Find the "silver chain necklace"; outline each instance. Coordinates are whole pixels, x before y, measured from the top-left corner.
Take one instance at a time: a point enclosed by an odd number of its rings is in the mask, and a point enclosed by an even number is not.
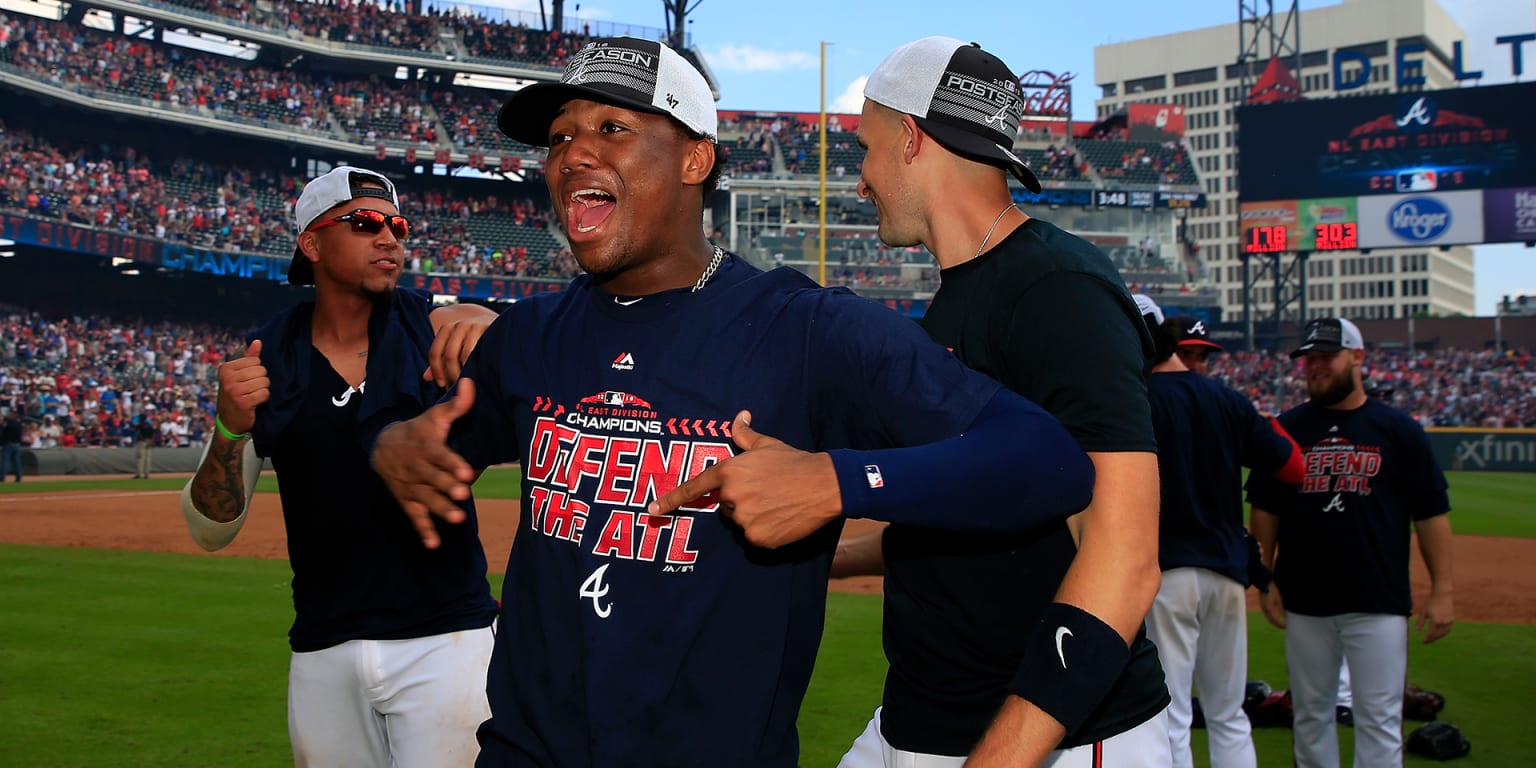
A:
[[[691,292],[697,292],[703,288],[713,276],[723,261],[724,255],[723,249],[719,246],[715,246],[711,260],[698,280],[691,290]]]
[[[981,255],[989,241],[996,227],[1006,213],[1011,209],[1016,207],[1014,203],[1011,203],[999,213],[992,224],[987,231],[982,242],[973,256],[973,259]]]

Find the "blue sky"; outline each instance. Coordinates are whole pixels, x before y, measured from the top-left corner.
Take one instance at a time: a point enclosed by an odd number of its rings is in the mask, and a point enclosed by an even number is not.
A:
[[[936,33],[976,41],[1020,72],[1036,69],[1074,73],[1073,112],[1080,119],[1091,119],[1098,92],[1093,71],[1094,46],[1236,21],[1236,4],[1229,0],[1182,0],[1170,4],[1139,0],[1099,0],[1089,3],[1066,0],[781,0],[702,0],[692,14],[691,33],[721,85],[720,109],[817,111],[820,97],[820,42],[828,42],[826,90],[829,110],[858,112],[863,79],[891,49],[911,40]],[[1484,85],[1513,81],[1509,47],[1494,45],[1496,36],[1536,32],[1536,3],[1531,0],[1439,0],[1465,30],[1468,69],[1485,71]],[[1536,294],[1536,251],[1519,245],[1481,246],[1477,252],[1477,314],[1490,315],[1501,294]],[[566,15],[596,22],[663,27],[665,22],[661,0],[566,0]],[[476,4],[538,12],[538,0],[470,0]],[[1536,80],[1536,43],[1524,46],[1524,81]],[[1301,0],[1302,10],[1336,4],[1333,0]],[[1301,28],[1304,49],[1308,30]]]

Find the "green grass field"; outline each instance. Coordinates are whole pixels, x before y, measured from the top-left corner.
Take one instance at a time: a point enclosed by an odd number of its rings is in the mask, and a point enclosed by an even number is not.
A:
[[[292,618],[286,562],[0,544],[0,723],[0,753],[8,766],[272,766],[290,762],[285,713],[287,650],[284,633]],[[1445,694],[1450,702],[1442,717],[1461,726],[1474,744],[1463,766],[1536,766],[1536,733],[1527,730],[1528,682],[1536,679],[1536,627],[1461,623],[1450,637],[1432,646],[1411,646],[1409,681]],[[832,594],[821,655],[801,719],[804,766],[832,766],[865,724],[879,699],[884,669],[879,640],[880,600],[875,596]],[[1530,476],[1456,472],[1450,477],[1458,532],[1536,537],[1536,523],[1521,516],[1530,506]],[[1281,633],[1253,614],[1249,677],[1286,687]],[[1255,732],[1261,767],[1290,766],[1289,730],[1265,729]],[[179,488],[185,479],[57,484],[59,490]],[[484,497],[516,497],[516,470],[490,471],[477,489]],[[0,486],[0,492],[42,492],[55,484],[31,481]],[[1195,731],[1197,765],[1205,765],[1203,732]],[[1350,731],[1341,731],[1342,749],[1350,749]]]

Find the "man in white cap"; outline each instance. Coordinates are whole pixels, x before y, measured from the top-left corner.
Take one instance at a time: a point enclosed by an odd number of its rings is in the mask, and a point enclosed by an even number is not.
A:
[[[1408,616],[1414,612],[1409,582],[1410,528],[1415,532],[1432,583],[1429,598],[1417,613],[1426,644],[1445,636],[1454,625],[1452,536],[1446,481],[1421,426],[1408,415],[1365,393],[1361,373],[1366,353],[1359,329],[1348,319],[1334,317],[1311,320],[1291,358],[1303,358],[1309,401],[1280,415],[1279,421],[1302,448],[1305,474],[1298,488],[1254,472],[1247,483],[1252,528],[1276,582],[1260,601],[1268,620],[1284,630],[1294,714],[1294,758],[1299,768],[1331,768],[1339,765],[1335,709],[1341,659],[1347,660],[1352,686],[1356,768],[1380,768],[1403,765],[1402,717],[1407,658]]]
[[[792,768],[799,763],[796,723],[822,633],[828,569],[843,518],[862,517],[991,531],[1057,520],[1086,502],[1091,465],[1059,424],[1041,409],[965,367],[905,318],[842,289],[821,289],[794,269],[760,270],[708,242],[701,217],[717,171],[717,115],[708,83],[681,55],[654,41],[606,37],[581,48],[559,83],[536,84],[513,94],[498,116],[501,130],[517,140],[548,147],[545,177],[563,229],[584,272],[567,289],[514,303],[481,339],[450,402],[380,433],[373,464],[424,530],[436,515],[454,521],[474,468],[516,459],[523,466],[523,525],[509,555],[502,617],[488,680],[492,717],[480,731],[482,766],[710,766]],[[1018,495],[1034,500],[1033,516],[994,515]]]
[[[373,171],[343,165],[308,182],[295,206],[296,244],[289,282],[315,285],[314,300],[297,304],[251,335],[245,354],[220,366],[215,427],[198,470],[182,492],[182,507],[192,538],[210,552],[232,542],[244,522],[264,456],[271,458],[277,473],[287,535],[296,616],[290,632],[289,729],[296,765],[470,766],[478,753],[474,730],[488,715],[484,687],[497,607],[488,590],[486,562],[467,499],[471,523],[444,531],[439,549],[427,551],[368,462],[365,440],[371,421],[407,419],[429,408],[494,313],[468,304],[433,310],[431,295],[397,288],[411,226],[390,179]]]
[[[1014,536],[938,535],[914,525],[892,525],[881,534],[843,542],[838,576],[885,564],[884,646],[890,666],[881,707],[842,762],[846,768],[885,765],[952,766],[991,766],[1076,765],[1167,766],[1168,742],[1163,721],[1168,698],[1155,650],[1141,627],[1158,587],[1157,534],[1158,474],[1143,371],[1154,350],[1140,311],[1109,259],[1093,245],[1015,207],[1009,174],[1028,191],[1040,192],[1040,182],[1012,149],[1024,107],[1016,77],[1005,64],[973,43],[932,36],[900,47],[878,66],[867,82],[858,142],[867,149],[859,192],[877,205],[880,239],[894,247],[924,244],[940,262],[942,283],[922,323],[929,334],[969,366],[996,378],[1057,416],[1092,459],[1098,472],[1092,503],[1069,521]],[[1021,497],[1008,502],[998,513],[1028,516],[1033,500]]]

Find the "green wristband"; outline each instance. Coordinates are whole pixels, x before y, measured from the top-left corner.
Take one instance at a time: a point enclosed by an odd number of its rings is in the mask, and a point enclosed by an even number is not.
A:
[[[219,434],[231,441],[237,442],[250,437],[250,432],[234,434],[224,426],[217,414],[215,415],[215,427]]]

